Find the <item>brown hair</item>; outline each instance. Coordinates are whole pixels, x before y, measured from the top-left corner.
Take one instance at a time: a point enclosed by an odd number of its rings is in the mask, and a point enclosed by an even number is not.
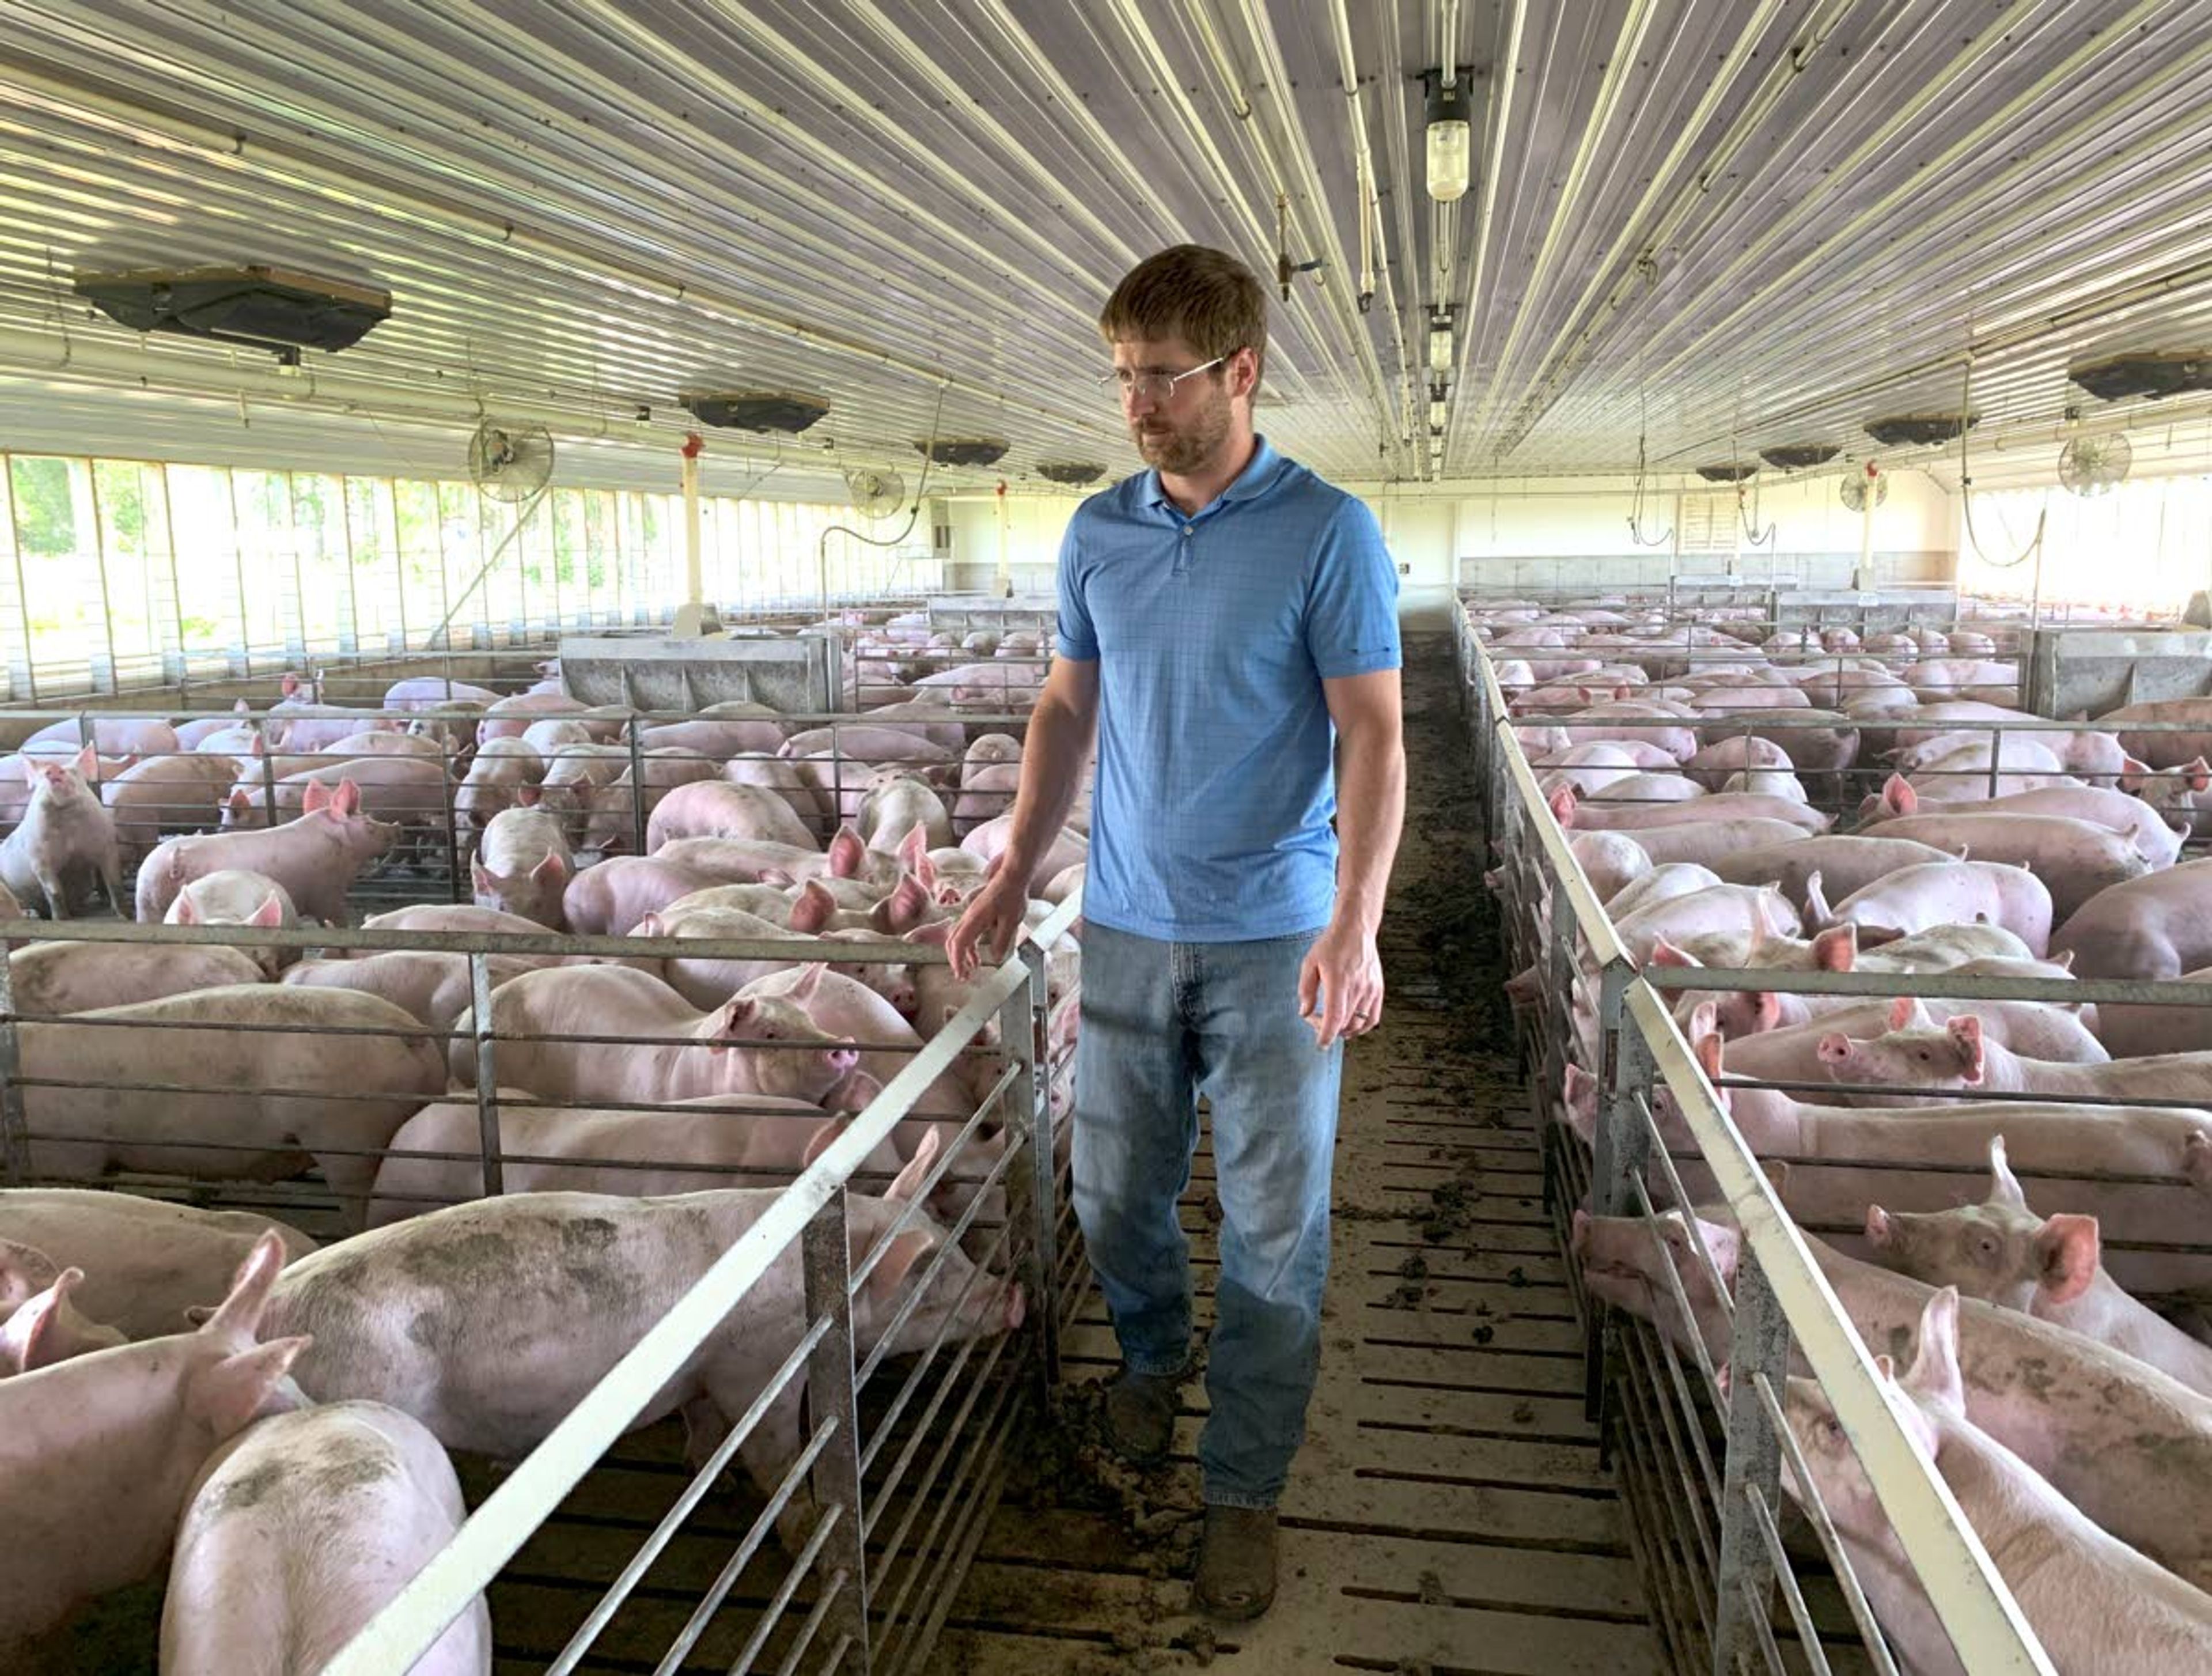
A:
[[[1098,320],[1105,339],[1182,338],[1204,360],[1227,357],[1248,346],[1264,371],[1267,339],[1266,290],[1250,268],[1231,254],[1207,247],[1183,243],[1146,259],[1121,279]]]

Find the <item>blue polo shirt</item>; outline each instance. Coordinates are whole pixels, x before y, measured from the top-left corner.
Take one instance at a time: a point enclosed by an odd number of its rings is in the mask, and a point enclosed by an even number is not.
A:
[[[1150,470],[1088,498],[1071,519],[1058,563],[1058,655],[1100,664],[1099,741],[1085,916],[1111,929],[1170,942],[1241,942],[1319,928],[1329,919],[1334,901],[1334,732],[1321,681],[1399,667],[1396,577],[1372,512],[1261,440],[1247,468],[1212,504],[1187,518]]]

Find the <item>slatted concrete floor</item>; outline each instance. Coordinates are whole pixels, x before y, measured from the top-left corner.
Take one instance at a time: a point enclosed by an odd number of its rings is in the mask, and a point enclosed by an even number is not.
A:
[[[1218,1665],[1260,1672],[1640,1673],[1662,1667],[1622,1511],[1580,1403],[1581,1347],[1557,1246],[1542,1211],[1539,1151],[1495,989],[1468,910],[1478,885],[1450,689],[1447,649],[1409,647],[1407,694],[1411,811],[1382,942],[1392,999],[1384,1027],[1350,1050],[1336,1164],[1336,1228],[1322,1364],[1304,1450],[1283,1505],[1282,1582],[1275,1609],[1256,1624],[1213,1628],[1186,1609],[1197,1485],[1194,1446],[1206,1396],[1192,1386],[1171,1464],[1101,1497],[1091,1484],[1042,1484],[1011,1496],[991,1527],[930,1667],[940,1676],[1089,1676]],[[1207,1204],[1212,1161],[1202,1152],[1186,1204],[1201,1324],[1209,1319],[1215,1256]],[[1066,1347],[1069,1379],[1104,1378],[1117,1362],[1111,1332],[1094,1293]]]

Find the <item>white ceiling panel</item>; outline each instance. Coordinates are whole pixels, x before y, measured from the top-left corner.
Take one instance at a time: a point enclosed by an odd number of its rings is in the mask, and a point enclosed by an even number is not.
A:
[[[1623,470],[1639,452],[1674,471],[1790,441],[1871,449],[1860,425],[1880,413],[1957,408],[1969,368],[1984,438],[2033,438],[2093,401],[2065,381],[2068,363],[2120,350],[2212,345],[2212,6],[2192,0],[799,0],[337,5],[293,0],[0,0],[0,423],[16,448],[107,434],[119,454],[270,449],[273,462],[391,471],[384,438],[452,460],[477,410],[543,422],[572,442],[561,473],[672,481],[683,390],[743,383],[821,393],[832,411],[795,443],[718,434],[714,468],[819,495],[841,466],[895,464],[918,481],[920,437],[1001,436],[1013,446],[996,472],[943,473],[945,487],[1028,478],[1043,460],[1133,463],[1116,413],[1095,394],[1097,311],[1117,276],[1146,253],[1186,238],[1233,248],[1273,280],[1279,192],[1293,261],[1321,260],[1275,308],[1262,428],[1327,472],[1358,479],[1427,475],[1427,309],[1455,309],[1456,360],[1443,471],[1450,477]],[[292,266],[388,287],[394,314],[358,345],[280,380],[264,355],[125,332],[69,295],[78,271],[245,261]],[[1478,89],[1474,184],[1455,206],[1425,196],[1420,72],[1438,64],[1446,33]],[[1370,310],[1357,305],[1362,219],[1376,229],[1381,276]],[[1362,204],[1353,121],[1374,163],[1376,198]]]

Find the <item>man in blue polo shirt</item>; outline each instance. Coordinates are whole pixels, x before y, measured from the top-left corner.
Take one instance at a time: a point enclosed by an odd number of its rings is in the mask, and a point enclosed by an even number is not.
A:
[[[1223,252],[1182,245],[1149,259],[1123,278],[1100,319],[1115,369],[1104,376],[1148,469],[1087,500],[1073,518],[1060,555],[1058,654],[1030,722],[1009,844],[999,874],[972,901],[947,944],[957,972],[1010,949],[1035,869],[1067,817],[1095,729],[1098,761],[1086,887],[1073,1139],[1074,1203],[1124,1357],[1103,1411],[1110,1441],[1139,1462],[1165,1456],[1191,1352],[1188,1245],[1176,1215],[1197,1137],[1196,1096],[1209,1099],[1220,1205],[1220,1271],[1206,1376],[1211,1411],[1199,1444],[1206,1508],[1194,1600],[1216,1616],[1249,1619],[1274,1597],[1275,1514],[1317,1371],[1342,1042],[1379,1021],[1384,986],[1375,940],[1404,809],[1395,577],[1371,512],[1255,435],[1252,405],[1266,360],[1266,292],[1249,268]]]

